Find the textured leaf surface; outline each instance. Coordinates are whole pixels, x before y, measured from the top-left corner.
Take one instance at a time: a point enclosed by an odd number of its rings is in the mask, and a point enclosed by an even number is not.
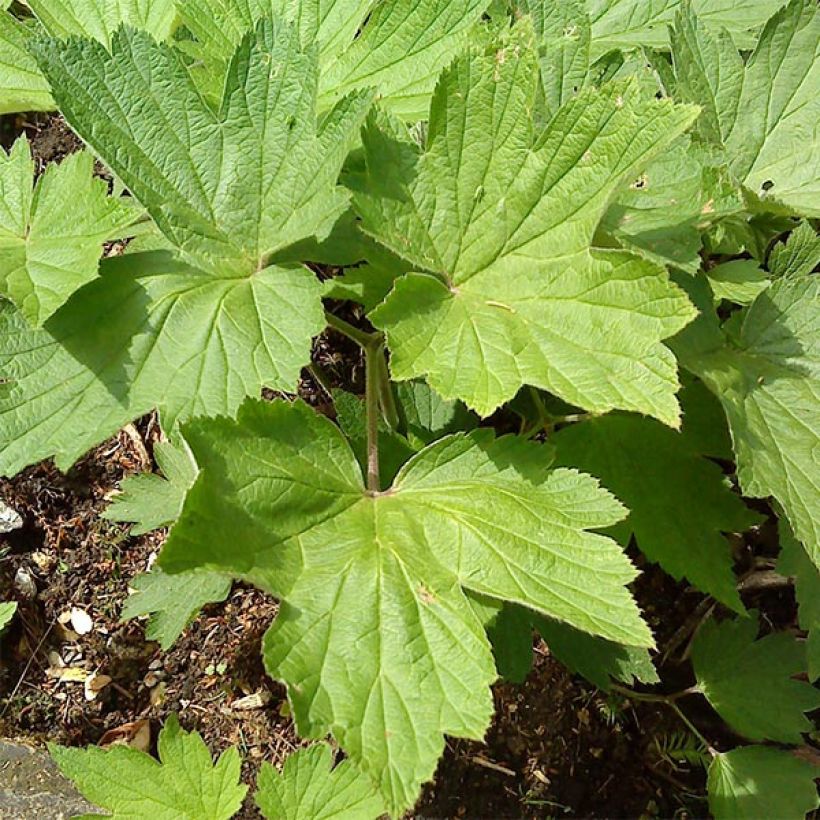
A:
[[[709,270],[708,275],[713,292],[717,299],[725,299],[743,305],[749,305],[770,283],[768,277],[755,260],[747,259],[739,259],[719,264]]]
[[[709,621],[699,631],[692,647],[692,660],[699,688],[719,714],[739,733],[752,740],[773,740],[785,743],[801,743],[801,733],[812,731],[812,724],[803,713],[820,707],[820,692],[804,681],[794,680],[793,676],[806,670],[805,648],[787,633],[770,634],[756,641],[757,618],[747,618],[721,622]]]
[[[376,88],[389,106],[410,118],[420,118],[426,113],[429,97],[439,73],[467,44],[490,0],[396,0],[390,3],[378,3],[373,0],[192,0],[180,4],[180,10],[187,24],[197,37],[205,55],[213,63],[211,71],[218,73],[245,32],[266,14],[291,20],[297,28],[303,43],[317,43],[320,55],[320,108],[328,107],[341,96],[357,89]]]
[[[542,135],[535,140],[531,115],[535,88],[534,54],[517,40],[495,53],[464,57],[443,75],[433,101],[427,146],[423,153],[384,118],[371,118],[364,135],[369,174],[368,189],[354,197],[366,230],[420,271],[399,279],[387,301],[370,315],[373,322],[388,333],[393,377],[402,380],[424,376],[444,398],[459,398],[485,416],[527,384],[546,388],[572,403],[601,412],[617,407],[637,409],[675,425],[678,416],[676,362],[661,340],[686,324],[695,315],[687,299],[656,266],[622,252],[590,250],[592,235],[615,190],[692,121],[692,110],[642,99],[635,84],[582,93],[562,108]]]
[[[159,561],[171,572],[202,565],[248,577],[284,599],[283,607],[266,640],[266,661],[271,674],[286,681],[301,734],[317,738],[331,730],[348,754],[377,781],[393,812],[413,804],[419,785],[431,776],[446,734],[480,738],[492,711],[488,685],[496,677],[486,637],[461,588],[521,603],[595,633],[636,645],[651,645],[651,637],[625,587],[636,573],[622,551],[609,539],[585,530],[613,524],[625,511],[589,477],[567,470],[548,471],[539,446],[478,432],[446,437],[421,452],[403,467],[389,491],[373,496],[364,491],[360,468],[338,428],[301,405],[246,403],[237,422],[201,420],[184,428],[201,472]],[[239,548],[226,552],[223,547],[226,534]]]
[[[681,6],[681,0],[588,0],[596,50],[601,52],[609,48],[664,47],[668,42],[668,24],[673,21],[675,13]],[[693,0],[691,5],[699,17],[712,25],[727,27],[738,45],[747,48],[751,47],[755,41],[754,31],[762,26],[782,5],[781,0]]]
[[[0,115],[26,111],[49,111],[55,107],[47,82],[40,71],[35,59],[29,54],[27,45],[31,35],[30,29],[6,12],[0,9]]]
[[[14,302],[32,325],[40,325],[50,316],[81,286],[95,277],[104,241],[114,238],[134,220],[135,212],[127,203],[107,196],[107,183],[93,177],[93,159],[89,153],[81,152],[70,156],[61,163],[50,165],[34,187],[35,168],[27,140],[21,136],[7,156],[0,148],[0,292]]]
[[[286,759],[281,774],[269,764],[263,763],[259,776],[255,799],[264,816],[270,820],[374,820],[383,814],[384,806],[371,781],[360,773],[350,760],[346,760],[333,767],[333,753],[328,745],[319,743],[293,753]]]
[[[712,761],[708,776],[709,807],[716,820],[757,820],[776,817],[782,820],[805,820],[806,815],[820,805],[814,780],[818,771],[809,763],[796,757],[789,751],[760,746],[748,746],[717,755]]]
[[[768,22],[752,55],[745,66],[726,32],[713,33],[687,11],[679,16],[673,41],[673,53],[678,79],[677,94],[682,98],[703,104],[705,111],[701,127],[704,133],[724,144],[733,172],[756,194],[764,200],[773,200],[806,215],[820,216],[820,136],[815,126],[820,116],[820,15],[813,0],[793,0]]]
[[[0,305],[0,366],[10,382],[0,386],[0,470],[10,474],[33,462],[55,455],[59,466],[67,469],[79,456],[135,418],[158,406],[164,427],[170,431],[179,420],[202,414],[233,413],[247,395],[257,395],[262,385],[292,391],[302,366],[309,358],[311,336],[324,326],[319,283],[307,269],[270,267],[249,277],[221,278],[191,268],[161,251],[104,260],[100,277],[80,291],[40,330],[32,330],[9,304]]]
[[[150,615],[145,632],[146,640],[159,642],[163,650],[169,649],[205,604],[223,601],[231,591],[232,579],[223,573],[193,570],[175,575],[167,575],[156,568],[149,572],[135,576],[128,584],[134,590],[125,602],[121,617],[123,621],[146,615]]]
[[[170,715],[160,734],[158,742],[159,762],[147,754],[126,746],[114,746],[107,750],[92,746],[86,749],[65,748],[54,745],[49,746],[50,753],[64,775],[72,780],[87,799],[109,812],[108,816],[122,820],[129,818],[154,818],[158,820],[228,820],[240,807],[248,787],[239,784],[240,759],[236,749],[228,749],[214,765],[208,750],[198,733],[181,731],[176,715]]]
[[[738,612],[745,612],[738,593],[730,549],[722,533],[743,531],[760,520],[730,488],[717,464],[702,457],[686,434],[677,433],[650,419],[614,414],[562,428],[552,439],[557,448],[558,463],[592,473],[630,509],[629,518],[611,532],[625,547],[633,534],[642,552],[678,580],[685,577],[702,590]]]
[[[816,411],[820,400],[820,280],[816,277],[779,279],[756,299],[751,306],[734,317],[721,332],[710,303],[711,295],[705,294],[704,317],[680,336],[675,348],[688,368],[698,374],[721,401],[729,420],[738,466],[738,476],[744,494],[753,497],[774,496],[783,507],[796,535],[806,547],[816,564],[820,567],[820,490],[816,478],[820,471],[820,417]]]
[[[776,277],[789,276],[801,276],[809,274],[820,265],[820,237],[808,222],[802,222],[789,236],[785,242],[777,243],[772,249],[769,257],[768,264],[771,274]]]
[[[75,35],[94,39],[105,45],[110,45],[112,35],[122,25],[145,30],[158,40],[167,39],[173,32],[176,20],[176,11],[173,0],[26,0],[29,6],[52,36],[63,38]]]
[[[168,46],[156,44],[144,31],[124,30],[115,35],[111,55],[98,43],[73,39],[67,42],[48,40],[38,43],[37,54],[63,113],[71,124],[145,206],[167,238],[190,264],[221,277],[248,276],[263,268],[272,254],[306,237],[326,235],[347,206],[348,195],[335,186],[339,172],[370,104],[370,94],[364,92],[342,100],[317,131],[315,105],[318,72],[315,54],[301,51],[297,34],[288,27],[267,22],[246,36],[232,61],[221,108],[217,114],[203,101],[180,55]]]

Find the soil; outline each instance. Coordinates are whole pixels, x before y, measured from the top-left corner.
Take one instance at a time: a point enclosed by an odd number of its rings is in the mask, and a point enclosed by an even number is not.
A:
[[[177,712],[183,727],[198,730],[214,753],[236,745],[243,757],[243,779],[252,784],[262,760],[278,764],[299,745],[282,687],[264,675],[259,642],[277,611],[276,601],[252,588],[237,584],[226,602],[208,606],[168,652],[145,640],[143,621],[119,622],[132,577],[146,570],[163,543],[164,531],[132,538],[125,527],[99,518],[124,476],[154,467],[151,453],[160,431],[150,415],[93,451],[65,475],[46,462],[0,484],[0,497],[24,517],[24,528],[0,539],[0,598],[18,600],[20,611],[0,643],[0,738],[78,745],[98,743],[105,733],[147,718],[155,734],[166,716]],[[706,815],[703,769],[677,759],[669,750],[691,741],[675,715],[662,704],[634,702],[622,695],[601,693],[568,671],[536,640],[534,669],[522,686],[500,683],[494,689],[498,714],[484,743],[450,740],[434,780],[409,818],[696,817]],[[635,591],[658,638],[660,667],[668,692],[691,685],[684,656],[693,630],[708,612],[703,597],[646,564]],[[39,169],[79,147],[79,143],[57,116],[6,123],[0,129],[5,145],[22,127],[30,134]],[[314,354],[329,382],[360,390],[362,366],[357,349],[332,332],[317,341]],[[750,600],[780,625],[794,622],[794,602],[789,589],[753,593]],[[54,673],[62,663],[112,678],[93,700],[86,699],[83,683],[62,682]],[[704,704],[684,702],[689,716],[719,749],[733,741]],[[320,411],[333,415],[325,390],[306,371],[299,393]],[[86,635],[75,634],[65,616],[75,607],[90,615],[93,627]],[[757,537],[756,553],[766,555],[772,526],[766,525]],[[241,697],[262,693],[260,708],[235,709]],[[750,562],[749,544],[739,543],[740,564]],[[240,818],[259,817],[249,798]]]

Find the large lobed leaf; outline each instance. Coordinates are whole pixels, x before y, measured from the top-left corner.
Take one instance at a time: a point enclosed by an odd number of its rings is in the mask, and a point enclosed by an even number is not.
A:
[[[234,58],[220,114],[211,111],[198,94],[179,56],[140,31],[122,30],[115,36],[112,54],[93,41],[41,41],[37,51],[67,117],[148,210],[182,260],[167,252],[137,253],[106,261],[100,277],[81,290],[39,331],[28,331],[7,304],[0,308],[0,361],[11,383],[0,386],[3,451],[0,467],[5,473],[54,454],[62,468],[129,420],[158,406],[166,430],[191,415],[233,413],[247,395],[258,395],[262,387],[294,391],[302,367],[309,362],[311,339],[324,328],[320,283],[306,267],[269,264],[269,255],[303,239],[326,233],[346,207],[347,197],[335,181],[371,101],[368,92],[346,98],[317,125],[315,107],[317,75],[315,55],[301,51],[296,31],[266,22],[246,38]]]
[[[661,342],[693,319],[694,308],[661,268],[624,252],[591,250],[594,231],[616,191],[691,123],[697,111],[644,97],[635,83],[584,91],[561,108],[540,137],[534,134],[535,59],[524,27],[510,43],[489,54],[473,53],[460,59],[442,76],[433,101],[426,147],[422,152],[397,125],[382,117],[372,116],[364,132],[368,179],[353,201],[369,234],[411,263],[415,271],[398,280],[389,298],[370,317],[388,336],[393,377],[402,380],[424,376],[444,398],[460,398],[484,416],[512,397],[523,383],[545,388],[571,403],[602,413],[615,407],[639,410],[675,426],[679,415],[675,358]]]
[[[377,782],[393,813],[413,804],[419,785],[432,776],[446,734],[480,738],[493,711],[488,687],[496,676],[485,633],[461,588],[523,604],[586,631],[628,644],[650,646],[651,637],[625,587],[636,573],[619,547],[606,537],[586,531],[616,522],[625,510],[590,477],[570,470],[547,470],[541,447],[480,431],[441,438],[406,463],[387,492],[372,494],[363,489],[361,470],[339,429],[301,404],[248,402],[237,419],[200,420],[184,428],[201,471],[160,559],[165,570],[176,572],[198,566],[228,571],[253,580],[283,599],[282,609],[266,639],[266,661],[271,674],[286,682],[301,734],[313,738],[332,732],[348,754]]]

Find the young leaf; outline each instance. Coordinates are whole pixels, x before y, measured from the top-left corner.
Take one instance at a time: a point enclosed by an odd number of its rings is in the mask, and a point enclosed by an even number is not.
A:
[[[205,604],[223,601],[231,591],[232,578],[222,573],[194,570],[171,576],[156,569],[132,578],[129,584],[134,590],[125,603],[120,617],[123,621],[146,615],[150,616],[145,632],[146,639],[158,641],[163,650],[169,649]]]
[[[796,539],[785,521],[779,520],[779,530],[781,551],[777,565],[777,573],[794,578],[795,593],[799,607],[798,613],[800,626],[809,632],[806,644],[809,680],[813,681],[820,677],[820,571],[811,560],[803,547]]]
[[[709,807],[716,820],[757,820],[776,817],[780,820],[805,820],[806,815],[820,805],[814,780],[818,770],[810,763],[798,758],[789,751],[763,746],[746,746],[714,757],[709,769],[708,784]]]
[[[122,820],[138,817],[156,820],[228,820],[241,806],[247,787],[239,784],[240,759],[236,749],[232,748],[223,753],[214,765],[208,749],[198,733],[182,731],[175,715],[170,715],[160,733],[158,741],[159,762],[147,754],[127,746],[114,746],[107,750],[96,747],[78,749],[49,745],[49,751],[63,774],[72,780],[83,795],[91,802],[109,812],[106,816]]]
[[[158,40],[168,39],[175,29],[177,14],[173,0],[27,0],[27,3],[51,36],[65,38],[75,35],[94,39],[109,47],[113,33],[122,25],[144,30]]]
[[[558,463],[592,473],[630,509],[629,518],[610,532],[621,543],[627,546],[633,533],[641,551],[678,580],[685,577],[703,591],[740,613],[745,611],[736,588],[737,581],[729,546],[721,533],[743,531],[760,520],[729,487],[719,466],[700,455],[688,437],[649,419],[614,414],[564,427],[553,437]]]
[[[775,633],[756,641],[757,618],[745,618],[719,623],[713,620],[701,627],[693,644],[692,661],[700,690],[719,714],[740,734],[754,741],[767,739],[787,743],[801,743],[801,733],[812,731],[812,724],[803,713],[820,707],[820,692],[806,682],[795,680],[793,676],[806,670],[805,648],[787,633]]]
[[[747,305],[754,301],[760,293],[768,287],[770,282],[766,274],[755,260],[749,259],[738,259],[719,264],[709,270],[707,274],[714,294],[717,299],[725,299],[743,305]]]
[[[810,274],[820,263],[820,238],[809,222],[802,222],[799,226],[792,231],[786,241],[778,243],[772,248],[768,261],[768,266],[772,276],[776,278],[788,276],[800,277]]]
[[[28,322],[39,327],[78,289],[96,276],[104,241],[114,238],[134,221],[136,214],[126,201],[108,197],[106,182],[93,178],[93,157],[85,152],[73,154],[59,164],[50,164],[35,185],[35,168],[27,140],[21,136],[7,156],[0,148],[0,292],[16,304]]]
[[[692,122],[694,110],[643,98],[634,83],[584,91],[561,109],[540,138],[534,139],[532,116],[535,87],[535,58],[529,47],[517,39],[493,53],[464,56],[443,74],[432,104],[427,148],[423,153],[385,117],[372,117],[363,133],[369,174],[366,188],[355,195],[355,205],[372,236],[412,263],[416,271],[398,280],[392,294],[369,318],[388,335],[393,376],[400,381],[424,376],[445,399],[459,398],[484,416],[512,397],[524,383],[545,388],[574,404],[602,412],[617,407],[640,410],[675,425],[678,415],[675,357],[661,342],[693,319],[694,309],[658,267],[620,251],[594,251],[589,247],[596,227],[615,191]]]
[[[330,730],[358,765],[376,780],[392,811],[396,813],[414,802],[419,786],[432,775],[446,734],[477,738],[485,731],[492,707],[488,686],[496,676],[484,631],[461,588],[522,603],[588,631],[631,644],[649,646],[652,639],[625,587],[636,573],[615,543],[586,529],[610,525],[623,516],[625,510],[590,477],[566,470],[549,471],[538,446],[508,438],[496,440],[486,430],[443,438],[409,460],[388,491],[373,495],[364,489],[360,468],[338,428],[302,404],[247,402],[235,422],[224,419],[192,423],[184,429],[201,471],[159,561],[167,571],[178,571],[198,566],[229,571],[253,580],[283,599],[282,610],[266,638],[265,655],[269,672],[287,683],[299,730],[306,737],[321,737]],[[225,537],[238,548],[224,551]],[[417,741],[405,743],[408,731]]]
[[[725,145],[732,170],[760,199],[783,204],[799,213],[814,216],[820,215],[820,138],[814,128],[820,114],[820,100],[816,91],[820,83],[820,13],[814,0],[793,0],[769,20],[752,55],[745,66],[739,55],[732,53],[731,37],[725,31],[715,36],[686,9],[678,16],[673,41],[673,53],[678,81],[677,92],[681,98],[704,104],[706,118],[701,130]]]
[[[214,114],[201,99],[178,55],[141,32],[122,30],[115,36],[112,55],[98,44],[81,40],[41,42],[37,50],[67,115],[143,203],[184,261],[162,252],[129,254],[107,262],[100,275],[53,317],[44,333],[26,333],[8,310],[0,309],[8,331],[0,336],[0,359],[9,362],[3,374],[17,381],[0,387],[4,471],[10,471],[53,454],[64,467],[127,421],[158,406],[166,431],[190,415],[233,413],[246,395],[257,395],[262,387],[294,391],[302,367],[309,361],[311,340],[325,327],[320,284],[306,267],[267,265],[268,255],[299,240],[328,231],[349,198],[335,185],[339,170],[371,101],[366,93],[348,98],[324,118],[317,134],[315,113],[316,69],[314,56],[301,52],[294,31],[265,22],[243,44],[235,57],[221,114]]]
[[[127,477],[121,484],[121,494],[117,495],[102,514],[104,519],[120,522],[132,522],[131,535],[141,535],[177,521],[186,494],[196,477],[196,465],[184,444],[175,445],[162,440],[154,446],[154,457],[162,476],[152,473],[143,473]]]
[[[255,800],[264,816],[270,820],[375,820],[384,813],[384,806],[371,781],[359,772],[350,760],[346,760],[333,767],[333,753],[326,743],[317,743],[292,754],[286,759],[281,773],[268,763],[262,763]]]
[[[17,609],[17,602],[0,602],[0,634],[6,628],[11,621]]]
[[[0,10],[0,115],[25,111],[50,111],[55,107],[47,81],[43,78],[35,59],[28,53],[28,44],[32,34],[30,27],[15,19],[10,13]]]
[[[781,278],[759,296],[751,306],[733,317],[721,331],[714,313],[709,292],[695,295],[704,312],[700,319],[676,339],[675,348],[685,365],[699,376],[721,401],[729,420],[738,466],[738,476],[743,493],[751,497],[774,496],[784,509],[797,538],[805,544],[813,560],[820,567],[820,488],[814,478],[818,468],[817,457],[820,446],[820,420],[817,409],[820,398],[820,280],[816,277]]]

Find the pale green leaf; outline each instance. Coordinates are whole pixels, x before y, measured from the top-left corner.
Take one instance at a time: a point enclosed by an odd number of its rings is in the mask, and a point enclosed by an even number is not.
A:
[[[760,820],[764,818],[777,818],[781,820],[805,820],[806,815],[820,805],[814,780],[818,772],[812,764],[795,756],[792,752],[764,746],[748,746],[715,756],[709,768],[708,785],[709,807],[716,820]]]
[[[738,593],[730,548],[723,532],[742,532],[760,520],[729,487],[719,466],[700,455],[685,434],[675,432],[653,420],[630,416],[612,414],[563,428],[551,439],[557,448],[558,464],[575,467],[593,474],[630,509],[629,518],[610,532],[626,547],[633,535],[641,551],[679,581],[685,577],[697,587],[738,612],[745,612]]]
[[[150,616],[144,633],[148,641],[158,641],[163,650],[168,650],[206,604],[223,601],[231,591],[232,578],[221,573],[198,570],[193,570],[175,575],[169,575],[157,569],[135,576],[128,584],[134,590],[125,602],[121,615],[123,621],[146,615]]]
[[[306,268],[269,267],[249,277],[218,278],[176,261],[164,251],[104,259],[100,277],[78,292],[41,330],[31,330],[9,304],[0,305],[0,364],[8,383],[0,385],[0,472],[13,474],[22,467],[53,455],[61,468],[67,469],[79,456],[130,421],[158,406],[164,428],[171,431],[178,421],[198,415],[233,413],[247,395],[257,395],[263,386],[287,391],[294,389],[302,366],[309,360],[311,337],[324,328],[320,284]]]
[[[678,386],[675,359],[661,341],[694,318],[693,306],[658,267],[623,252],[590,250],[594,232],[614,193],[689,125],[696,112],[664,102],[644,100],[634,83],[584,91],[563,107],[538,139],[533,134],[532,109],[535,91],[535,56],[517,36],[506,46],[487,54],[472,54],[456,62],[441,78],[433,101],[427,145],[423,152],[387,118],[372,117],[364,133],[369,175],[367,185],[354,198],[366,230],[419,271],[399,279],[387,301],[371,314],[371,320],[388,335],[392,375],[399,380],[423,377],[446,399],[460,399],[484,416],[512,397],[524,383],[545,388],[574,404],[602,412],[617,407],[640,410],[675,425],[679,411],[674,394]]]
[[[682,5],[681,0],[589,0],[594,47],[598,54],[610,48],[664,47],[668,45],[669,37],[668,25],[674,20],[675,13]],[[696,14],[710,25],[726,27],[739,47],[749,48],[755,43],[756,31],[782,6],[782,0],[693,0],[691,4]]]
[[[797,277],[807,275],[816,269],[820,263],[820,238],[809,222],[803,222],[792,231],[786,241],[777,243],[772,249],[768,259],[768,266],[772,277],[793,276]]]
[[[820,665],[817,650],[820,637],[820,571],[811,560],[803,547],[794,537],[787,523],[781,519],[779,523],[779,530],[781,550],[777,565],[777,573],[794,579],[795,595],[799,606],[798,615],[800,626],[809,632],[807,643],[807,651],[809,680],[813,681],[820,677]]]
[[[682,98],[702,105],[705,111],[700,126],[703,134],[725,145],[729,163],[734,173],[761,201],[785,206],[800,214],[820,216],[820,134],[815,127],[820,115],[820,13],[814,0],[793,0],[769,20],[753,53],[745,65],[731,43],[731,37],[724,31],[710,32],[704,16],[698,22],[689,11],[679,15],[673,40],[673,54],[678,82],[676,92]]]
[[[121,493],[115,496],[101,516],[112,521],[134,523],[130,531],[132,535],[141,535],[172,523],[178,518],[187,491],[193,483],[197,473],[196,466],[183,441],[177,445],[162,440],[154,445],[153,454],[161,474],[144,473],[127,477],[122,482]]]
[[[587,531],[614,523],[625,511],[591,477],[566,470],[549,471],[541,446],[509,438],[495,440],[489,431],[445,437],[410,459],[387,492],[369,494],[363,487],[361,470],[339,429],[301,404],[247,402],[236,421],[203,419],[184,428],[201,471],[159,560],[166,570],[179,571],[199,566],[231,572],[253,580],[283,599],[282,609],[266,640],[266,662],[272,675],[285,681],[302,736],[321,737],[330,730],[353,760],[377,782],[392,812],[413,804],[420,784],[432,776],[446,734],[477,738],[485,731],[492,708],[488,686],[496,676],[485,635],[461,588],[519,602],[588,631],[635,645],[651,645],[651,636],[625,586],[636,574],[620,548],[607,538]],[[227,537],[236,548],[223,549]]]
[[[16,602],[0,602],[0,634],[6,628],[11,621],[16,611],[18,606]]]
[[[708,302],[700,305],[704,311],[703,317],[680,335],[674,347],[688,368],[699,375],[721,401],[729,421],[738,468],[738,476],[743,493],[751,497],[773,496],[783,507],[796,536],[803,542],[816,564],[820,567],[820,490],[816,478],[820,470],[820,418],[817,409],[820,398],[820,280],[816,277],[794,278],[778,279],[746,309],[735,315],[722,331]]]
[[[170,715],[160,733],[158,742],[159,762],[147,754],[130,747],[116,745],[106,750],[92,746],[85,749],[66,748],[54,745],[49,746],[50,753],[64,775],[73,781],[83,796],[109,813],[103,816],[124,820],[147,818],[154,820],[229,820],[239,809],[248,787],[239,784],[241,758],[234,747],[223,753],[215,764],[207,747],[198,734],[181,730],[176,715]]]
[[[747,259],[739,259],[719,264],[707,271],[713,293],[717,299],[725,299],[743,305],[751,304],[763,290],[769,286],[770,282],[766,274],[755,260]]]
[[[219,75],[225,62],[245,32],[264,16],[272,14],[294,22],[304,43],[317,43],[320,59],[319,108],[329,107],[343,95],[361,89],[376,88],[387,105],[410,119],[422,117],[439,73],[469,42],[490,0],[396,0],[390,3],[378,3],[373,0],[191,0],[180,5],[183,18],[197,37],[212,74]]]
[[[55,108],[48,84],[40,71],[35,59],[29,54],[28,45],[31,35],[31,29],[14,18],[10,13],[0,10],[0,115],[4,114],[28,111],[49,111]]]
[[[326,743],[318,743],[289,755],[285,762],[281,773],[268,763],[262,763],[255,800],[267,820],[375,820],[383,814],[384,806],[373,785],[348,759],[333,767],[333,753]]]
[[[65,38],[73,35],[92,38],[107,46],[111,43],[112,34],[122,25],[145,30],[158,40],[165,40],[172,34],[176,23],[176,9],[173,0],[26,0],[27,4],[37,16],[49,34],[55,37]]]
[[[793,676],[806,671],[806,655],[804,646],[787,633],[774,633],[757,640],[757,617],[720,622],[710,620],[700,628],[692,647],[692,661],[699,688],[714,708],[737,732],[755,742],[766,739],[787,743],[801,743],[801,734],[811,731],[813,725],[803,713],[820,707],[820,691],[804,681],[796,680]]]
[[[0,293],[15,303],[29,323],[39,326],[61,306],[81,286],[96,277],[104,242],[124,233],[137,214],[127,201],[108,197],[106,182],[93,177],[93,157],[85,152],[73,154],[59,164],[50,164],[35,185],[35,168],[26,138],[20,137],[7,156],[0,148]]]
[[[699,270],[701,263],[702,232],[716,221],[743,209],[744,205],[738,185],[732,179],[728,168],[720,165],[686,135],[674,143],[667,151],[650,163],[608,209],[601,227],[624,247],[663,265],[670,265],[693,274]]]
[[[40,40],[35,51],[65,117],[145,207],[168,239],[189,263],[222,278],[253,275],[275,253],[309,236],[324,237],[347,208],[348,195],[335,185],[342,163],[357,137],[359,127],[370,106],[371,94],[362,92],[346,98],[317,126],[315,106],[318,73],[315,54],[301,51],[297,34],[286,26],[267,21],[246,36],[233,59],[220,110],[216,114],[201,97],[180,55],[168,46],[157,44],[144,31],[120,30],[114,38],[111,55],[98,42]]]
[[[400,410],[410,439],[428,444],[448,433],[470,430],[477,426],[478,419],[459,402],[445,400],[423,381],[410,381],[399,383],[396,388]]]

